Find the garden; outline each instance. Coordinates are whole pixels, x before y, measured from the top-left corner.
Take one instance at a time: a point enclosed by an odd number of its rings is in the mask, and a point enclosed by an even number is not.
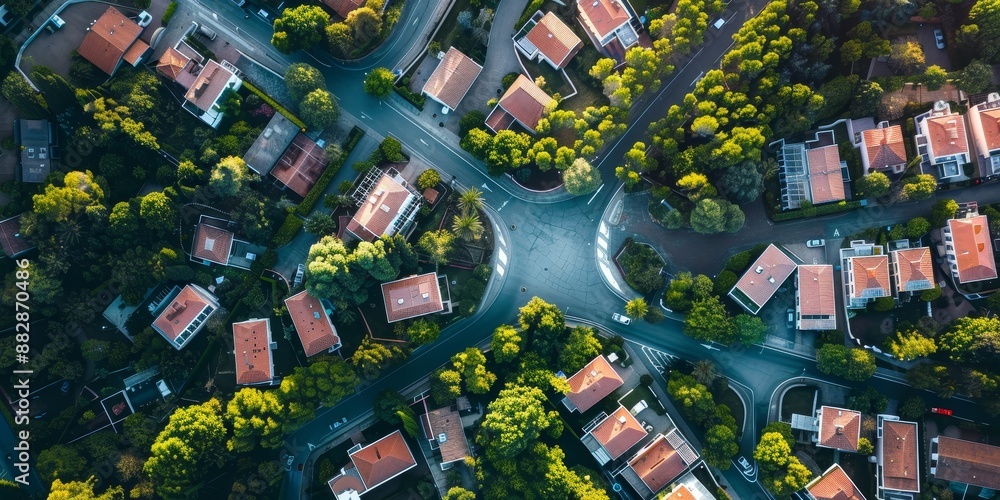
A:
[[[616,264],[619,265],[627,284],[636,291],[642,294],[647,295],[664,287],[664,279],[661,274],[661,270],[665,264],[663,260],[655,250],[647,244],[637,242],[630,237],[625,240],[615,259]]]
[[[493,20],[493,14],[498,3],[498,0],[457,0],[446,17],[439,26],[437,33],[430,45],[428,53],[435,54],[439,51],[447,51],[449,47],[454,47],[481,65],[485,64],[489,35]]]

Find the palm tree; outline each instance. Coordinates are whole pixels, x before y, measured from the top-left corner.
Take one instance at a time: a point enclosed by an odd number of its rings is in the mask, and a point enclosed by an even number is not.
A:
[[[708,387],[719,375],[715,364],[709,360],[701,360],[694,363],[694,367],[692,375],[698,382]]]
[[[771,179],[775,177],[778,173],[779,167],[777,160],[773,157],[769,157],[759,166],[763,174],[765,179]]]
[[[477,213],[464,213],[455,217],[453,221],[452,230],[459,238],[467,241],[478,240],[482,237],[484,230],[483,224],[481,222]]]
[[[76,246],[79,242],[80,237],[83,229],[81,223],[76,219],[68,219],[59,223],[56,229],[57,240],[64,246]]]
[[[472,187],[460,195],[458,203],[459,207],[464,214],[476,213],[483,208],[483,204],[482,191],[474,187]]]

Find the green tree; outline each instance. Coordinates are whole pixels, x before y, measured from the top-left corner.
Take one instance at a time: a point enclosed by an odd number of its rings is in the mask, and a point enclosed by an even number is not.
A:
[[[281,16],[274,21],[273,26],[274,33],[271,42],[279,51],[287,54],[300,49],[307,49],[321,41],[325,30],[330,21],[329,15],[319,6],[301,5],[297,7],[284,9]]]
[[[380,420],[390,425],[395,426],[401,423],[399,412],[412,412],[406,401],[400,393],[394,390],[386,389],[377,394],[373,403],[373,410],[376,417]]]
[[[933,195],[937,188],[937,182],[933,176],[929,174],[920,174],[915,177],[909,179],[903,184],[902,196],[904,200],[909,200],[913,201],[926,199]]]
[[[977,0],[969,13],[969,20],[977,29],[977,41],[982,56],[989,61],[994,62],[1000,60],[1000,50],[997,45],[1000,41],[1000,8],[1000,1],[994,0]]]
[[[380,67],[374,69],[367,74],[364,81],[364,86],[365,92],[373,96],[381,99],[386,97],[392,93],[395,83],[395,77],[388,68]]]
[[[123,500],[125,496],[123,488],[120,485],[110,486],[101,494],[94,493],[97,480],[92,476],[85,481],[70,481],[64,482],[58,479],[53,480],[48,496],[48,500]]]
[[[864,437],[860,437],[858,441],[858,453],[862,455],[867,456],[872,454],[874,450],[874,446],[868,438]]]
[[[324,76],[318,69],[308,64],[302,63],[292,63],[285,71],[284,78],[286,86],[291,97],[296,101],[300,101],[311,92],[315,90],[327,90],[327,85]]]
[[[52,222],[63,222],[84,214],[101,214],[105,209],[103,205],[104,193],[90,171],[72,171],[65,174],[61,184],[55,183],[46,185],[43,193],[33,195],[33,212],[42,220]],[[27,234],[32,235],[29,229]]]
[[[108,355],[111,349],[111,343],[109,342],[96,339],[87,339],[81,346],[82,355],[85,359],[96,362],[104,360]]]
[[[738,206],[724,200],[706,198],[698,201],[690,214],[690,226],[697,232],[705,234],[712,234],[722,232],[735,232],[742,228],[745,221],[745,216]]]
[[[821,347],[817,352],[817,369],[826,374],[840,376],[849,380],[861,382],[869,379],[874,374],[876,367],[874,354],[859,348],[849,348],[842,345],[828,344]]]
[[[251,178],[251,173],[243,159],[237,156],[229,156],[222,159],[216,164],[211,173],[209,180],[209,187],[216,193],[222,196],[231,197],[237,195]]]
[[[284,423],[285,410],[278,397],[278,393],[274,391],[261,391],[255,388],[241,388],[226,405],[225,419],[232,429],[232,435],[226,443],[229,452],[251,452],[258,444],[264,448],[273,449],[281,446],[284,436],[282,431]]]
[[[711,386],[719,377],[719,373],[716,365],[710,360],[700,360],[693,363],[692,371],[691,375],[697,382],[706,386]]]
[[[461,395],[461,373],[455,370],[443,369],[437,370],[430,375],[430,393],[436,404],[448,404]]]
[[[15,70],[8,74],[0,85],[0,92],[8,101],[12,103],[24,114],[33,117],[42,117],[45,113],[48,107],[43,95],[34,89],[19,71]]]
[[[367,298],[367,294],[363,287],[366,277],[356,264],[355,260],[342,241],[332,236],[325,236],[318,242],[311,246],[306,260],[305,289],[313,296],[319,298],[329,298],[354,304],[363,303]]]
[[[428,254],[429,260],[435,264],[435,268],[448,262],[448,257],[454,246],[455,235],[447,230],[439,230],[435,231],[429,231],[423,234],[418,241],[418,247]]]
[[[626,303],[625,308],[626,314],[632,317],[640,319],[646,316],[649,310],[649,307],[644,298],[639,297],[631,300]]]
[[[372,40],[377,38],[382,28],[382,18],[376,10],[381,10],[381,6],[382,2],[375,2],[377,8],[372,8],[372,2],[368,2],[364,7],[358,8],[351,11],[344,20],[344,24],[349,27],[355,44],[362,46],[366,45]]]
[[[888,397],[882,394],[872,387],[868,386],[864,391],[858,393],[855,389],[847,400],[846,407],[867,415],[876,415],[884,412],[888,404]]]
[[[139,214],[148,227],[162,231],[171,231],[175,225],[176,213],[173,202],[162,192],[158,191],[154,191],[147,194],[141,198]]]
[[[705,443],[702,451],[702,455],[708,465],[722,470],[726,470],[730,467],[732,460],[739,452],[739,446],[735,434],[731,428],[723,425],[716,425],[708,429],[705,435]]]
[[[285,377],[282,381],[278,391],[280,399],[286,411],[283,433],[288,434],[313,418],[316,407],[321,404],[328,407],[332,407],[345,396],[353,393],[360,380],[347,362],[339,358],[325,357],[312,362],[308,367],[296,367],[292,374]]]
[[[564,185],[568,193],[577,196],[588,194],[596,190],[602,183],[599,171],[593,168],[589,162],[582,158],[578,158],[573,161],[572,165],[563,172],[563,179]]]
[[[496,380],[496,375],[486,369],[486,359],[482,352],[477,347],[471,347],[454,355],[451,360],[453,367],[462,374],[468,392],[475,394],[485,394],[489,392],[491,386]]]
[[[478,241],[482,236],[485,229],[479,217],[478,213],[462,213],[455,216],[452,222],[452,231],[459,238],[466,241]]]
[[[398,348],[390,348],[374,341],[369,338],[364,338],[351,358],[351,362],[357,370],[365,379],[372,380],[378,378],[382,370],[396,361],[400,354]]]
[[[902,41],[892,44],[890,51],[889,65],[892,70],[898,74],[913,74],[926,64],[923,50],[919,43],[911,40],[912,41]]]
[[[898,410],[899,416],[905,420],[912,421],[916,421],[923,418],[927,410],[925,401],[919,396],[911,396],[902,402]]]
[[[716,342],[727,344],[732,342],[734,335],[734,328],[733,321],[717,296],[710,297],[693,302],[691,309],[685,318],[685,334],[699,340]]]
[[[325,236],[330,235],[336,230],[336,223],[331,215],[323,213],[316,213],[305,220],[303,228],[307,232],[319,236]]]
[[[340,114],[340,110],[332,94],[326,90],[319,89],[311,91],[307,94],[300,104],[300,114],[303,120],[310,128],[323,129],[333,126],[336,122]]]
[[[71,481],[82,477],[87,467],[87,460],[73,447],[57,444],[40,451],[36,464],[38,472],[42,479],[47,482],[54,482],[57,478]]]
[[[446,493],[442,500],[476,500],[476,495],[474,492],[470,491],[458,486],[450,488]]]
[[[517,359],[521,351],[523,344],[523,340],[519,332],[513,327],[509,325],[500,325],[494,331],[493,337],[491,341],[491,350],[495,360],[499,363],[504,363],[513,361]]]
[[[677,402],[685,416],[700,425],[706,423],[716,415],[716,406],[712,394],[706,386],[697,382],[691,375],[681,375],[676,371],[671,373],[667,387],[669,395]]]
[[[437,184],[441,182],[441,177],[437,170],[431,168],[426,170],[418,177],[417,184],[421,190],[431,189],[437,186]]]
[[[536,296],[520,308],[518,319],[522,331],[527,337],[532,351],[545,359],[553,359],[561,340],[566,327],[563,311],[553,304],[548,303]]]
[[[421,318],[411,323],[407,329],[407,333],[409,337],[410,341],[418,345],[422,345],[432,343],[439,337],[440,332],[440,328],[436,322]]]
[[[156,422],[143,414],[139,413],[135,413],[125,418],[122,424],[123,433],[126,444],[138,449],[147,449],[152,445],[156,438],[157,432],[157,426]]]
[[[891,185],[891,181],[883,172],[877,171],[871,171],[869,174],[862,177],[856,181],[857,191],[861,194],[867,197],[880,197],[886,195],[889,191]]]
[[[931,228],[930,222],[926,218],[920,217],[916,217],[907,222],[906,228],[907,237],[911,239],[918,239],[929,232]]]
[[[786,467],[782,474],[775,474],[764,479],[764,486],[776,496],[780,498],[788,498],[793,493],[804,488],[812,478],[812,473],[794,456],[790,456]]]
[[[935,65],[931,65],[926,68],[924,75],[924,82],[928,89],[932,91],[938,90],[947,82],[948,76],[947,72],[939,66]]]
[[[941,199],[934,203],[930,222],[932,226],[936,228],[944,227],[949,219],[954,218],[959,208],[957,202],[952,199]]]
[[[958,79],[958,87],[967,93],[973,94],[985,92],[992,85],[992,69],[989,65],[977,59],[975,59],[959,72]]]
[[[475,187],[471,187],[459,195],[458,205],[463,214],[469,214],[477,213],[482,210],[484,205],[483,192]]]
[[[762,434],[761,438],[754,451],[753,457],[757,462],[762,472],[770,475],[786,467],[792,454],[791,448],[786,440],[781,434],[773,432],[767,432]]]
[[[894,337],[889,340],[888,345],[888,351],[898,358],[904,361],[910,361],[920,357],[926,357],[937,352],[937,346],[933,338],[925,337],[915,330],[906,331],[898,331]]]
[[[543,431],[548,431],[549,437],[556,438],[562,433],[563,425],[557,410],[544,410],[545,397],[540,388],[517,385],[507,385],[487,407],[487,413],[481,425],[481,433],[476,442],[486,449],[487,456],[502,459],[510,459],[520,454],[534,444]]]
[[[584,367],[588,362],[601,355],[602,347],[593,329],[585,326],[577,326],[570,330],[565,346],[559,357],[559,365],[560,369],[567,373],[575,373]]]
[[[720,180],[719,190],[731,201],[738,204],[749,203],[757,199],[764,189],[763,178],[763,171],[757,163],[748,160],[736,164],[725,169]]]
[[[757,344],[763,342],[766,338],[767,326],[760,317],[742,313],[733,318],[733,324],[735,331],[737,341],[744,345]]]
[[[979,362],[986,364],[991,364],[1000,360],[997,354],[1000,346],[1000,319],[993,317],[963,317],[955,321],[949,330],[940,336],[937,343],[938,349],[948,356],[951,360],[957,363]]]
[[[144,470],[153,482],[159,495],[169,497],[177,496],[189,488],[199,484],[209,471],[216,467],[221,467],[225,460],[225,447],[227,431],[223,420],[221,404],[216,398],[201,404],[178,408],[171,415],[168,423],[157,437],[151,448],[151,455],[144,466]]]

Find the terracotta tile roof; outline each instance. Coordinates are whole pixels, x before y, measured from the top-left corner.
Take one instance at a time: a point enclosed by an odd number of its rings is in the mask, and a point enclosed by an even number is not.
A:
[[[150,46],[141,40],[137,40],[126,52],[123,57],[124,61],[134,66],[138,63],[139,59],[149,50]]]
[[[328,162],[325,150],[304,134],[298,133],[270,172],[273,176],[298,195],[303,197],[307,196],[310,189],[316,182],[325,169]]]
[[[890,296],[890,284],[888,255],[874,255],[872,256],[856,256],[850,258],[853,274],[853,292],[852,297],[860,297],[870,298],[884,296]],[[873,290],[882,290],[877,293]]]
[[[599,40],[616,30],[620,26],[628,21],[631,17],[627,9],[619,2],[623,0],[578,0],[577,4],[580,16],[585,28],[593,33]]]
[[[35,247],[30,243],[25,235],[21,233],[21,214],[4,220],[0,222],[0,241],[4,254],[10,257],[14,257]]]
[[[867,160],[870,169],[884,169],[903,164],[905,165],[907,161],[902,129],[898,124],[889,127],[864,130],[862,137],[864,145],[861,151]]]
[[[285,299],[285,304],[292,320],[307,357],[320,353],[340,344],[340,339],[326,311],[320,301],[304,291]]]
[[[938,436],[937,452],[938,456],[936,470],[933,476],[938,479],[973,485],[996,490],[1000,489],[1000,447],[942,436]]]
[[[933,260],[928,247],[914,248],[891,251],[892,258],[897,271],[896,287],[899,292],[915,291],[934,288],[935,284],[933,269]]]
[[[1000,149],[1000,108],[995,108],[979,111],[979,106],[971,108],[977,117],[973,124],[973,134],[977,136],[976,141],[981,140],[986,149],[980,153],[986,154],[990,151]],[[975,125],[978,121],[978,126]]]
[[[495,106],[486,119],[485,123],[489,129],[495,132],[499,132],[501,130],[508,129],[514,124],[514,117],[505,111],[499,106]]]
[[[955,258],[960,283],[964,283],[997,278],[996,264],[990,238],[988,223],[986,215],[979,215],[971,218],[953,219],[948,221],[949,229],[952,235]]]
[[[836,329],[836,306],[834,286],[833,265],[799,265],[797,278],[799,302],[798,307],[800,330],[831,330]],[[817,318],[807,316],[824,317]]]
[[[827,406],[822,406],[821,410],[819,436],[818,445],[847,451],[856,452],[858,448],[858,441],[860,437],[860,430],[861,412]]]
[[[349,455],[368,490],[374,488],[417,465],[399,429],[373,443]]]
[[[597,356],[583,368],[567,380],[570,387],[570,392],[566,394],[566,397],[582,414],[623,384],[623,381],[604,356]]]
[[[688,500],[695,499],[695,497],[692,493],[684,484],[680,484],[672,490],[670,494],[661,500]]]
[[[365,2],[362,0],[323,0],[323,3],[329,7],[338,15],[342,18],[346,18],[351,12],[363,6]]]
[[[82,56],[108,75],[113,74],[120,61],[142,32],[142,28],[119,11],[113,7],[109,7],[88,31],[77,51]]]
[[[445,464],[459,460],[472,455],[462,422],[460,414],[449,407],[429,411],[426,415],[426,421],[429,428],[425,429],[431,433],[427,438],[436,440],[441,454],[441,463]],[[445,435],[445,442],[440,440],[441,435]]]
[[[391,227],[393,222],[416,196],[393,178],[387,175],[383,175],[375,186],[369,192],[365,201],[355,214],[349,224],[347,229],[360,239],[371,242],[384,235],[391,235],[395,232]]]
[[[483,68],[477,63],[456,48],[452,46],[430,76],[421,91],[447,106],[452,110],[456,109],[479,75]]]
[[[432,188],[428,188],[423,191],[422,196],[426,200],[428,204],[433,205],[437,199],[440,193],[436,190]]]
[[[192,257],[224,265],[228,264],[234,238],[234,234],[229,231],[205,224],[198,224],[195,233],[192,243]]]
[[[185,286],[163,310],[153,322],[152,327],[171,343],[177,349],[181,349],[202,329],[206,321],[219,307],[216,298],[206,291],[196,285],[190,284]]]
[[[205,65],[198,77],[192,85],[185,96],[186,99],[203,111],[210,111],[227,86],[229,81],[234,75],[230,70],[222,66],[213,60],[209,60]]]
[[[647,433],[635,417],[625,407],[620,407],[590,432],[610,455],[615,460],[646,437]]]
[[[527,39],[550,61],[559,68],[564,68],[569,61],[582,47],[582,41],[560,18],[551,12],[547,12],[539,21],[526,35]]]
[[[812,203],[819,204],[846,199],[838,146],[835,144],[823,147],[808,149],[807,158],[809,169],[809,179]]]
[[[168,47],[159,60],[156,68],[159,72],[172,80],[176,80],[191,60],[172,47]]]
[[[784,252],[774,244],[770,244],[743,275],[734,287],[734,290],[739,290],[744,294],[757,306],[758,310],[765,305],[796,268],[796,263]]]
[[[390,323],[442,311],[444,307],[442,301],[436,273],[421,274],[382,284],[381,288],[388,322]]]
[[[253,319],[233,324],[234,354],[236,365],[236,382],[240,385],[247,385],[271,382],[274,376],[273,363],[270,346],[271,338],[271,332],[268,319]]]
[[[693,460],[685,460],[685,454],[692,453],[687,442],[681,439],[680,444],[687,450],[681,450],[666,437],[660,435],[629,461],[629,465],[645,485],[655,494],[669,484],[688,467]]]
[[[881,470],[884,488],[900,491],[920,492],[920,480],[918,464],[918,452],[919,440],[916,423],[910,422],[887,420],[882,420],[882,436],[880,445],[881,455]]]
[[[343,471],[345,472],[338,475],[328,481],[328,485],[334,494],[339,499],[341,495],[347,493],[344,497],[349,498],[353,497],[348,492],[357,492],[359,495],[367,490],[360,477],[356,468],[351,467]]]
[[[810,494],[818,500],[865,500],[864,496],[846,473],[838,464],[834,464],[820,477],[810,483],[807,487]]]
[[[969,152],[964,119],[959,113],[941,116],[930,117],[925,120],[926,130],[932,155],[932,159],[947,156],[965,154]]]
[[[528,130],[533,131],[544,113],[545,108],[552,98],[547,94],[530,79],[522,74],[517,79],[508,89],[497,104]]]

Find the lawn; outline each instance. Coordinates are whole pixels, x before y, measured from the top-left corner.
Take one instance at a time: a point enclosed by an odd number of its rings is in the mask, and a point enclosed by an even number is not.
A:
[[[731,388],[727,388],[727,390],[715,401],[719,404],[723,404],[730,408],[732,415],[736,421],[741,435],[744,429],[745,409],[742,401],[739,397]]]
[[[550,95],[557,93],[561,96],[567,96],[574,92],[571,85],[567,82],[562,73],[554,69],[547,63],[540,63],[534,60],[526,60],[522,57],[522,62],[529,75],[529,77],[536,81],[540,77],[544,80],[545,84],[542,88]]]
[[[781,421],[791,421],[791,414],[813,415],[813,404],[817,388],[810,386],[802,386],[789,389],[782,398],[781,409]]]

